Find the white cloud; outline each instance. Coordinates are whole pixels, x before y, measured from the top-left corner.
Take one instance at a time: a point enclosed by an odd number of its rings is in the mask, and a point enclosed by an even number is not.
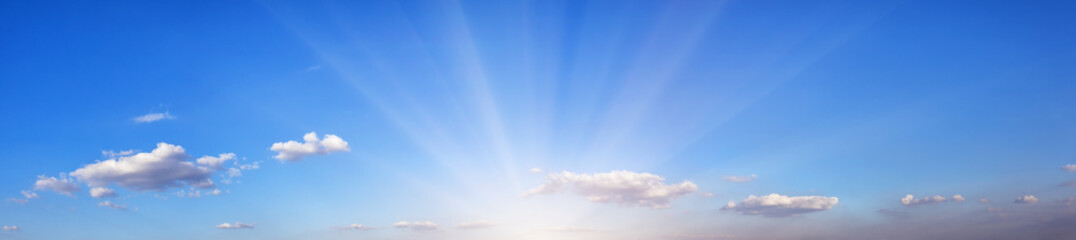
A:
[[[731,210],[746,215],[761,215],[769,217],[782,217],[826,210],[830,209],[838,203],[838,197],[812,196],[800,196],[790,197],[774,193],[769,195],[760,197],[752,195],[742,201],[738,204],[732,201],[728,202],[721,210]]]
[[[438,225],[434,223],[429,221],[421,222],[418,221],[412,222],[401,221],[393,224],[394,227],[402,229],[421,230],[436,230],[438,227]]]
[[[75,192],[79,191],[80,187],[76,183],[70,179],[65,175],[61,174],[60,178],[52,177],[47,177],[44,175],[40,175],[34,185],[34,190],[48,190],[56,192],[65,195],[69,196],[73,196]]]
[[[1062,169],[1069,172],[1076,172],[1076,164],[1067,164],[1069,165],[1062,166]]]
[[[529,172],[534,173],[539,173],[543,172],[543,170],[538,168],[531,168],[529,171]]]
[[[480,221],[467,222],[461,223],[456,226],[457,229],[473,229],[488,228],[496,226],[496,224],[490,221],[482,220],[478,220]]]
[[[597,230],[598,229],[587,227],[565,226],[561,226],[557,227],[554,227],[546,229],[545,228],[546,231],[559,232],[569,232],[573,233],[590,232],[596,232]]]
[[[254,225],[250,224],[246,224],[239,222],[234,223],[236,224],[223,223],[216,226],[216,228],[221,229],[250,229],[254,228]]]
[[[236,155],[233,153],[222,153],[218,157],[208,156],[204,156],[196,160],[196,163],[218,170],[223,169],[224,163],[227,161],[236,159]]]
[[[127,210],[127,209],[126,205],[122,205],[116,204],[112,202],[108,201],[103,201],[98,204],[98,206],[103,207],[107,207],[119,210]]]
[[[7,225],[0,227],[3,231],[17,231],[21,229],[20,227],[16,226],[5,226]]]
[[[341,230],[367,230],[371,229],[371,228],[362,224],[349,224],[351,225],[343,226],[335,226],[334,228]]]
[[[304,143],[300,143],[295,141],[279,142],[273,144],[269,150],[279,152],[274,158],[284,161],[300,161],[305,157],[309,155],[316,154],[322,155],[334,152],[346,151],[350,151],[348,143],[336,135],[328,134],[324,135],[324,139],[318,140],[316,132],[311,132],[304,135]]]
[[[983,198],[979,199],[980,204],[981,203],[988,204],[992,203],[992,201],[986,198]]]
[[[115,191],[113,189],[102,187],[95,187],[90,190],[90,192],[91,196],[95,198],[102,198],[115,197],[116,195]]]
[[[1032,195],[1028,195],[1019,197],[1015,200],[1014,199],[1014,203],[1033,204],[1038,202],[1039,200],[1038,198]]]
[[[681,196],[697,191],[697,186],[688,180],[678,184],[668,185],[664,183],[665,179],[659,176],[648,173],[638,173],[627,171],[613,171],[608,173],[586,174],[578,174],[564,171],[560,173],[548,174],[546,183],[527,192],[524,197],[542,194],[550,194],[569,189],[576,194],[583,196],[591,202],[608,203],[615,203],[626,206],[645,206],[653,208],[663,208],[668,207],[670,201]]]
[[[738,183],[742,183],[751,181],[757,178],[757,175],[753,174],[749,176],[726,176],[722,178],[725,181]]]
[[[133,118],[132,120],[137,123],[149,123],[161,120],[171,119],[175,119],[176,117],[172,115],[168,112],[163,112],[165,113],[151,113]]]
[[[904,198],[900,199],[901,204],[905,206],[913,206],[927,204],[934,204],[948,202],[950,201],[955,202],[962,202],[966,200],[964,197],[958,194],[951,197],[953,198],[947,198],[943,196],[937,195],[925,197],[917,199],[914,198],[914,195],[908,193]]]
[[[35,192],[27,190],[24,190],[20,192],[26,199],[35,199],[39,198],[38,194]]]
[[[112,183],[125,188],[136,191],[157,190],[163,190],[170,187],[180,187],[187,185],[205,188],[212,187],[213,183],[210,178],[214,170],[203,166],[198,166],[191,162],[185,160],[189,157],[181,146],[173,145],[161,142],[157,144],[157,148],[148,153],[142,153],[99,162],[87,165],[69,174],[93,187],[105,187]]]

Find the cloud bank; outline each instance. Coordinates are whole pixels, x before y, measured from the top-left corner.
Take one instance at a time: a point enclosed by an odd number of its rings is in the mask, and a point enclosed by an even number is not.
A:
[[[324,135],[324,139],[318,139],[316,132],[310,132],[303,136],[304,143],[300,143],[295,141],[279,142],[272,144],[269,150],[279,152],[274,158],[284,161],[288,161],[295,162],[300,161],[307,156],[316,154],[320,155],[324,155],[329,153],[345,151],[350,151],[348,143],[336,135],[328,134]]]
[[[584,196],[588,201],[602,203],[614,203],[626,206],[644,206],[654,208],[666,208],[672,200],[687,194],[697,191],[698,187],[690,181],[685,181],[678,184],[666,185],[664,178],[648,173],[638,173],[627,171],[613,171],[608,173],[586,174],[580,174],[564,171],[560,173],[548,174],[546,183],[525,193],[524,197],[543,194],[549,194],[569,190],[578,195]]]

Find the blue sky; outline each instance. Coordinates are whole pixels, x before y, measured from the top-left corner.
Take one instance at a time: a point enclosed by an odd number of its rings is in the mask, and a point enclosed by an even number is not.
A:
[[[0,239],[758,239],[971,238],[1021,236],[1059,238],[1076,236],[1069,227],[1076,217],[1076,80],[1075,4],[1061,2],[795,1],[200,1],[169,2],[7,1],[0,5],[0,152],[6,153],[0,173]]]

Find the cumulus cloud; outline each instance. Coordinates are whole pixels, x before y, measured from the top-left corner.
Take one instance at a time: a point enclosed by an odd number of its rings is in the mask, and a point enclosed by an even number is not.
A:
[[[273,144],[269,149],[279,153],[274,158],[284,161],[291,161],[293,162],[300,161],[307,156],[315,154],[323,155],[334,152],[350,151],[348,143],[336,135],[328,134],[324,135],[324,139],[319,140],[315,132],[310,132],[303,136],[304,143],[300,143],[295,141],[279,142]]]
[[[231,160],[235,160],[236,156],[234,153],[222,153],[218,157],[208,156],[204,156],[196,160],[196,163],[218,170],[223,169],[225,162]]]
[[[467,222],[461,223],[456,226],[457,229],[473,229],[488,228],[496,226],[496,224],[490,221],[482,220],[478,220],[480,221]]]
[[[402,229],[407,229],[419,231],[426,230],[436,230],[438,227],[438,225],[432,222],[428,221],[422,222],[417,221],[413,222],[401,221],[393,224],[394,227]]]
[[[137,123],[149,123],[162,120],[171,119],[175,119],[176,117],[172,115],[168,112],[163,112],[165,113],[151,113],[133,118],[132,120]]]
[[[204,188],[215,186],[210,177],[215,171],[211,168],[203,166],[198,166],[191,162],[185,160],[190,157],[181,146],[161,142],[157,144],[157,148],[148,153],[143,153],[111,159],[87,165],[69,174],[93,187],[104,187],[113,184],[135,191],[155,190],[159,191],[172,187],[180,187],[188,185]]]
[[[103,207],[107,207],[119,210],[123,210],[123,211],[127,210],[127,206],[125,205],[116,204],[112,202],[108,201],[103,201],[98,204],[98,206]]]
[[[80,190],[80,187],[71,179],[70,179],[65,175],[61,174],[60,178],[52,177],[47,177],[44,175],[40,175],[34,185],[34,190],[47,190],[56,192],[65,195],[70,196],[74,196],[74,193]]]
[[[116,195],[115,191],[113,189],[102,187],[95,187],[90,190],[90,192],[91,196],[95,198],[102,198],[115,197]]]
[[[1026,195],[1024,196],[1019,197],[1013,201],[1015,202],[1013,203],[1029,204],[1033,204],[1039,202],[1039,199],[1036,197],[1032,195]]]
[[[217,229],[250,229],[254,228],[254,225],[250,224],[240,223],[242,222],[236,222],[235,224],[223,223],[216,226]]]
[[[334,228],[338,229],[339,230],[368,230],[371,228],[362,224],[349,224],[351,225],[341,226],[335,226]]]
[[[7,225],[0,227],[3,231],[17,231],[21,229],[20,227],[16,226],[5,226]]]
[[[1069,172],[1076,172],[1076,164],[1070,164],[1062,166],[1062,169]]]
[[[900,199],[901,204],[905,206],[913,206],[927,204],[934,204],[952,201],[953,202],[962,202],[966,200],[964,197],[958,194],[954,195],[950,198],[947,198],[943,196],[937,195],[915,199],[914,195],[908,193],[904,198]]]
[[[792,197],[781,195],[775,193],[769,195],[760,197],[752,195],[738,203],[730,201],[721,210],[731,210],[746,215],[760,215],[768,217],[783,217],[826,210],[830,209],[838,203],[838,197],[812,196],[798,196]]]
[[[722,178],[723,180],[728,182],[743,183],[751,181],[757,178],[757,175],[753,174],[749,176],[726,176]]]
[[[696,191],[698,186],[688,180],[678,184],[668,185],[664,183],[665,179],[659,176],[648,173],[638,173],[627,171],[613,171],[608,173],[586,174],[578,174],[564,171],[560,173],[548,174],[546,183],[525,193],[524,197],[542,194],[549,194],[571,189],[574,193],[583,196],[591,202],[606,203],[615,203],[626,206],[644,206],[654,208],[667,208],[671,200]]]

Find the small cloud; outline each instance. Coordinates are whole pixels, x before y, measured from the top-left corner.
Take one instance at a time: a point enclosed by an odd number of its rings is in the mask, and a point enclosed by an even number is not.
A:
[[[349,224],[351,225],[341,226],[334,226],[333,228],[340,230],[370,230],[371,228],[362,224]]]
[[[26,199],[35,199],[39,198],[38,194],[35,192],[27,190],[24,190],[20,192]]]
[[[992,203],[992,201],[986,198],[983,198],[979,199],[980,204],[981,203],[988,204]]]
[[[732,210],[744,215],[760,215],[768,217],[785,217],[814,212],[828,210],[838,204],[838,197],[814,196],[800,196],[790,197],[774,193],[769,195],[760,197],[752,195],[742,201],[738,204],[732,201],[728,202],[721,210]]]
[[[126,150],[117,152],[112,150],[102,150],[102,156],[103,156],[108,159],[112,159],[118,157],[127,156],[136,153],[136,151],[134,150]]]
[[[95,187],[90,190],[90,192],[91,196],[95,198],[104,198],[115,197],[116,195],[115,190],[109,188],[101,187]]]
[[[39,175],[37,180],[34,185],[34,190],[48,190],[56,192],[65,195],[70,196],[74,196],[75,193],[81,189],[73,180],[68,178],[65,174],[61,174],[60,178],[52,177],[47,177],[44,175]]]
[[[239,222],[234,223],[236,224],[223,223],[216,226],[217,229],[253,229],[254,225],[250,224],[246,224]]]
[[[542,169],[536,168],[531,168],[529,171],[529,172],[534,173],[542,173],[543,171]]]
[[[329,153],[345,151],[350,151],[348,143],[336,135],[330,134],[324,135],[324,139],[318,139],[316,132],[310,132],[303,136],[304,143],[300,143],[296,141],[278,142],[271,145],[270,150],[278,153],[274,158],[284,161],[296,162],[300,161],[307,156],[315,154],[324,155]]]
[[[176,117],[172,115],[168,112],[163,112],[165,113],[151,113],[133,118],[132,120],[137,123],[149,123],[157,121],[164,120],[175,119]]]
[[[123,211],[127,210],[127,209],[126,205],[121,205],[113,203],[109,201],[103,201],[98,204],[98,206],[103,207],[107,207]]]
[[[1070,164],[1062,166],[1062,169],[1069,172],[1076,172],[1076,164]]]
[[[202,165],[218,170],[223,169],[225,162],[236,159],[236,155],[233,153],[224,153],[217,156],[218,157],[208,156],[204,156],[196,159],[196,163]]]
[[[3,231],[16,231],[21,230],[21,228],[17,226],[5,226],[7,225],[0,227]]]
[[[947,198],[943,196],[937,195],[916,199],[912,194],[907,194],[904,198],[900,199],[901,204],[905,206],[912,206],[928,204],[934,204],[952,201],[953,202],[962,202],[966,200],[963,196],[958,194],[954,195],[950,198]]]
[[[707,197],[705,198],[713,197],[714,195],[713,193],[707,192],[699,192],[699,195],[702,197]]]
[[[548,174],[546,183],[525,193],[524,197],[543,194],[549,194],[564,191],[570,189],[573,193],[584,196],[588,201],[602,203],[615,203],[625,206],[644,206],[656,209],[668,207],[670,201],[687,194],[697,191],[697,186],[688,180],[677,184],[666,185],[664,178],[650,173],[638,173],[627,171],[613,171],[608,173],[586,174],[579,174],[565,171],[561,173]]]
[[[597,230],[598,229],[587,227],[586,227],[564,226],[560,226],[558,227],[554,227],[545,229],[543,230],[554,232],[580,233],[589,232],[596,232]]]
[[[722,178],[723,180],[728,182],[743,183],[751,181],[757,178],[757,175],[753,174],[749,176],[726,176]]]
[[[407,229],[419,231],[430,230],[436,230],[438,227],[438,225],[434,223],[429,221],[421,222],[418,221],[412,222],[401,221],[393,224],[394,227],[402,229]]]
[[[457,229],[473,229],[488,228],[496,226],[496,224],[490,221],[482,220],[478,220],[480,221],[467,222],[461,223],[456,226]]]
[[[1024,196],[1021,196],[1014,200],[1014,203],[1029,204],[1033,204],[1038,202],[1039,200],[1038,198],[1032,195],[1028,195]]]

